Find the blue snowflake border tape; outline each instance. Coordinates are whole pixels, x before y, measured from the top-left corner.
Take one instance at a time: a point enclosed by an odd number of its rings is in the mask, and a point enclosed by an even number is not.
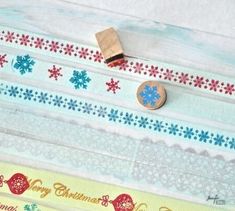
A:
[[[42,35],[35,34],[7,27],[0,26],[0,45],[7,47],[16,48],[21,50],[39,54],[73,62],[93,66],[91,67],[96,67],[113,72],[120,72],[125,75],[133,77],[141,77],[145,79],[152,79],[176,85],[188,89],[202,92],[213,96],[215,95],[224,97],[228,99],[235,100],[235,80],[230,77],[210,72],[174,65],[157,61],[150,61],[137,58],[132,58],[126,57],[125,61],[122,65],[115,68],[108,68],[98,48],[84,45],[68,41],[57,39]]]
[[[235,113],[235,107],[228,103],[209,99],[191,94],[183,94],[175,92],[172,88],[168,88],[168,101],[164,108],[159,111],[150,112],[141,109],[136,100],[136,90],[140,83],[138,80],[132,80],[119,76],[110,76],[101,71],[97,71],[92,68],[88,70],[77,68],[73,68],[63,65],[41,61],[27,54],[17,55],[7,54],[1,51],[0,54],[9,60],[2,65],[0,69],[1,80],[0,89],[1,101],[27,106],[29,105],[36,110],[47,110],[51,112],[59,112],[76,119],[80,118],[90,122],[98,122],[111,126],[130,129],[130,133],[136,132],[152,138],[156,135],[172,142],[180,143],[188,145],[192,145],[206,149],[214,148],[220,151],[226,150],[233,153],[235,149],[235,142],[234,133],[226,129],[226,124],[230,130],[229,124],[233,124],[234,117],[230,117],[231,113]],[[208,122],[213,121],[216,123],[203,123],[205,125],[195,123],[194,119],[200,117]],[[178,113],[187,117],[186,121],[179,120]],[[221,115],[217,115],[221,110],[221,105],[225,110]],[[224,129],[216,129],[215,124],[219,127],[222,124]],[[175,99],[181,97],[181,103]],[[205,105],[208,109],[205,113]],[[210,109],[213,105],[213,110]]]
[[[222,208],[229,206],[235,207],[235,164],[218,157],[210,157],[207,153],[199,154],[185,151],[178,146],[169,147],[165,144],[161,142],[155,143],[146,139],[135,139],[98,130],[76,124],[76,125],[30,114],[18,111],[12,112],[6,109],[0,109],[0,122],[1,128],[11,128],[12,134],[6,134],[0,130],[0,149],[2,154],[6,154],[15,157],[19,156],[30,161],[36,159],[38,162],[50,164],[59,168],[83,173],[82,175],[96,180],[98,178],[103,182],[109,182],[130,187],[152,192],[158,194],[163,192],[173,197],[177,194],[177,196],[183,199],[188,199],[204,204],[213,205],[213,201],[207,200],[208,196],[213,197],[218,196],[220,200],[226,201],[223,205],[216,205]],[[25,135],[25,137],[15,136],[20,133]]]

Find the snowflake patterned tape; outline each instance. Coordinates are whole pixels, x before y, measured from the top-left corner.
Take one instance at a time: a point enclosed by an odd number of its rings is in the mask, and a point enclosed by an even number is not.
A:
[[[160,108],[165,103],[166,99],[166,92],[164,87],[159,83],[155,81],[146,81],[139,86],[137,92],[137,96],[138,102],[146,108],[151,110]]]

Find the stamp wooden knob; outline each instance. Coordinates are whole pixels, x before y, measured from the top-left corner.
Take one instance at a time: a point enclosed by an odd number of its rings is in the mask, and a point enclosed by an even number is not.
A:
[[[96,32],[96,37],[97,41],[105,60],[109,67],[114,67],[114,66],[122,64],[124,61],[124,56],[122,47],[117,33],[113,28],[109,28],[105,30],[97,33]]]
[[[166,100],[166,92],[164,87],[159,83],[155,81],[146,81],[139,86],[137,92],[137,96],[138,102],[146,108],[151,110],[160,108],[165,102]]]

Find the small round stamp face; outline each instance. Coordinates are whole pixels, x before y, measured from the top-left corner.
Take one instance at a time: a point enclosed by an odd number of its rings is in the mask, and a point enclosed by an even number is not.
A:
[[[146,81],[139,86],[137,92],[137,96],[138,102],[146,108],[149,109],[157,109],[159,108],[165,103],[166,99],[166,92],[163,86],[159,83],[155,81]]]

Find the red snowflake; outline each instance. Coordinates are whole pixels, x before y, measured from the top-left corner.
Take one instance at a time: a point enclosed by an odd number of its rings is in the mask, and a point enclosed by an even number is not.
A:
[[[116,94],[116,90],[121,88],[118,86],[119,81],[114,81],[112,77],[110,82],[106,82],[106,84],[108,87],[107,91],[109,91],[107,92],[111,91],[115,94]]]
[[[7,35],[5,35],[6,41],[7,42],[11,42],[15,39],[14,34],[14,32],[9,32],[8,30]]]
[[[228,94],[233,95],[231,94],[235,91],[234,84],[230,84],[228,82],[225,88],[224,86],[225,92],[225,94]]]
[[[173,70],[166,69],[166,72],[162,74],[165,76],[164,79],[170,80],[174,77],[173,72]]]
[[[6,54],[2,55],[0,55],[0,67],[3,67],[4,63],[5,63],[9,62],[6,60]]]
[[[217,81],[213,79],[212,79],[210,83],[209,82],[210,90],[217,91],[217,88],[219,88],[219,81]]]
[[[64,53],[70,55],[74,52],[73,45],[70,45],[68,43],[64,49]]]
[[[157,65],[156,67],[152,65],[150,69],[148,70],[149,74],[149,76],[157,77],[155,76],[159,73]]]
[[[54,41],[51,41],[50,45],[49,43],[50,51],[52,51],[57,52],[57,51],[59,48],[59,43]]]
[[[96,53],[92,56],[94,57],[94,61],[96,62],[98,62],[96,61],[101,62],[103,58],[102,54],[98,51],[96,51]]]
[[[49,73],[49,78],[55,78],[53,79],[57,80],[59,76],[63,76],[60,72],[62,68],[57,68],[54,64],[53,66],[50,70],[49,68],[48,71],[50,74]]]
[[[26,35],[22,34],[20,40],[19,38],[20,42],[20,45],[23,45],[28,46],[26,45],[30,42],[29,38],[29,35]]]
[[[182,83],[186,84],[189,79],[188,74],[182,73],[181,74],[179,77],[179,83]]]
[[[38,38],[34,41],[35,47],[36,48],[40,48],[40,50],[43,46],[44,44],[44,39]]]
[[[121,70],[125,70],[129,67],[128,62],[126,59],[124,62],[120,64],[119,69]]]
[[[134,67],[132,67],[136,70],[133,72],[141,74],[141,72],[145,69],[143,67],[143,63],[138,63],[137,61]]]
[[[80,58],[82,58],[87,59],[85,58],[89,55],[88,51],[88,48],[86,48],[86,49],[82,47],[80,51],[78,52],[80,56]]]
[[[195,80],[194,81],[194,86],[196,87],[200,87],[201,89],[201,87],[204,83],[203,79],[204,81],[204,78],[202,77],[197,76]]]

